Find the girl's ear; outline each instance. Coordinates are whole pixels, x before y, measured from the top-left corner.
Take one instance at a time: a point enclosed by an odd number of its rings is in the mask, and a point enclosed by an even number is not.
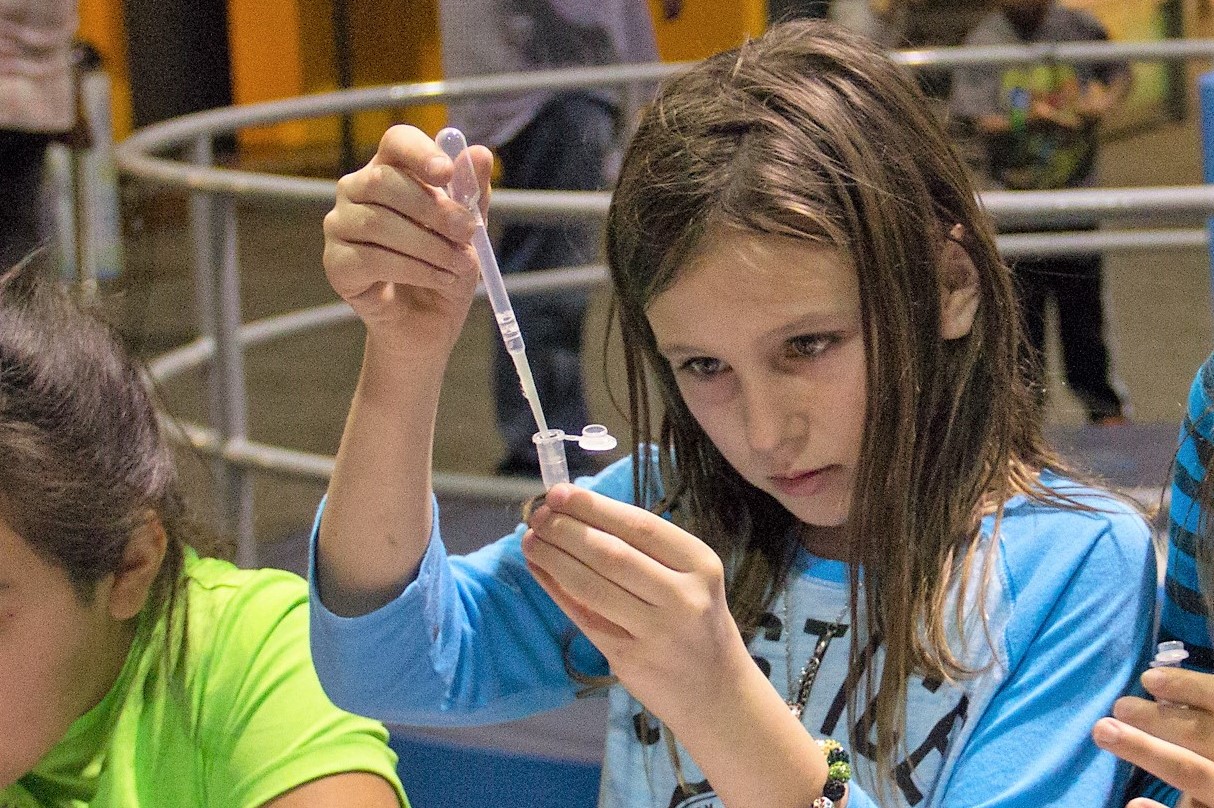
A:
[[[980,300],[977,270],[969,254],[962,245],[961,241],[964,234],[964,226],[955,223],[944,243],[940,258],[941,296],[941,338],[945,340],[959,339],[970,333]]]
[[[121,621],[133,618],[143,609],[163,562],[167,545],[167,538],[163,524],[158,516],[152,514],[145,523],[133,533],[125,548],[121,566],[115,574],[109,593],[108,610],[112,618]]]

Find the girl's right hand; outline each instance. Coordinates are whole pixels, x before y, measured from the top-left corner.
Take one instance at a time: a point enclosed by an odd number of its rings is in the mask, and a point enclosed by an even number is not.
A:
[[[532,513],[521,543],[527,565],[539,584],[606,658],[612,671],[629,693],[668,726],[711,784],[721,803],[737,808],[809,805],[804,795],[821,792],[829,771],[823,753],[751,656],[727,605],[723,562],[706,543],[656,514],[567,483],[549,489],[544,504]]]
[[[1149,772],[1182,792],[1184,796],[1179,805],[1188,808],[1204,808],[1214,805],[1214,675],[1181,669],[1157,668],[1145,672],[1141,678],[1144,686],[1158,701],[1129,697],[1120,698],[1114,706],[1114,718],[1102,718],[1093,729],[1093,736],[1098,746]],[[1128,808],[1155,808],[1159,804],[1140,797],[1131,801]]]
[[[393,126],[382,136],[375,156],[366,166],[338,181],[336,205],[324,218],[324,264],[331,287],[350,304],[366,325],[369,337],[386,336],[397,348],[428,355],[450,353],[469,310],[480,266],[470,242],[475,227],[472,213],[447,197],[443,187],[450,181],[454,168],[452,162],[425,133],[411,126]],[[492,166],[492,155],[485,147],[474,146],[469,150],[482,186],[482,216],[488,201],[488,179]]]

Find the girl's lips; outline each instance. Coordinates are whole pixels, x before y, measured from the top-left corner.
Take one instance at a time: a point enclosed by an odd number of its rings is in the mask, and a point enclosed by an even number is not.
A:
[[[810,496],[818,493],[828,482],[829,474],[836,466],[828,466],[789,476],[773,476],[769,478],[773,486],[783,494],[791,496]]]

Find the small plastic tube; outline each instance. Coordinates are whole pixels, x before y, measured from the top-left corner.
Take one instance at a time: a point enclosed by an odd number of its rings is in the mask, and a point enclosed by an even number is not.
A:
[[[1179,668],[1182,662],[1190,656],[1181,641],[1166,641],[1158,644],[1156,655],[1149,664],[1149,668]],[[1158,698],[1157,703],[1161,705],[1176,707],[1185,707],[1172,702]]]
[[[1190,656],[1182,641],[1166,641],[1158,644],[1155,657],[1149,664],[1150,668],[1165,667],[1180,667],[1181,663]]]
[[[618,442],[615,437],[609,434],[606,426],[598,424],[589,424],[584,427],[580,435],[569,435],[559,428],[533,434],[532,439],[536,446],[542,480],[546,490],[561,482],[569,482],[570,478],[564,443],[568,441],[578,443],[579,447],[588,451],[607,451],[615,448]]]
[[[544,432],[538,432],[534,434],[532,439],[536,446],[542,480],[546,490],[561,482],[569,482],[569,473],[564,444],[567,435],[561,429],[551,429]]]

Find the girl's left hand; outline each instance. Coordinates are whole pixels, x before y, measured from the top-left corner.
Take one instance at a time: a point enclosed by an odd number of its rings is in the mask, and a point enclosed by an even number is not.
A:
[[[1141,678],[1143,685],[1158,702],[1128,696],[1118,700],[1114,706],[1114,718],[1102,718],[1093,728],[1093,738],[1099,746],[1138,766],[1181,791],[1185,796],[1178,805],[1193,808],[1214,807],[1214,675],[1180,669],[1156,668],[1145,672]],[[1153,801],[1139,798],[1131,801],[1127,808],[1145,808],[1159,805]]]
[[[749,679],[743,666],[755,667],[726,603],[723,564],[715,552],[700,540],[654,513],[564,483],[549,490],[544,504],[533,513],[521,544],[530,569],[542,587],[606,657],[613,671],[630,693],[672,728],[711,708],[716,699],[727,698],[733,684]]]

